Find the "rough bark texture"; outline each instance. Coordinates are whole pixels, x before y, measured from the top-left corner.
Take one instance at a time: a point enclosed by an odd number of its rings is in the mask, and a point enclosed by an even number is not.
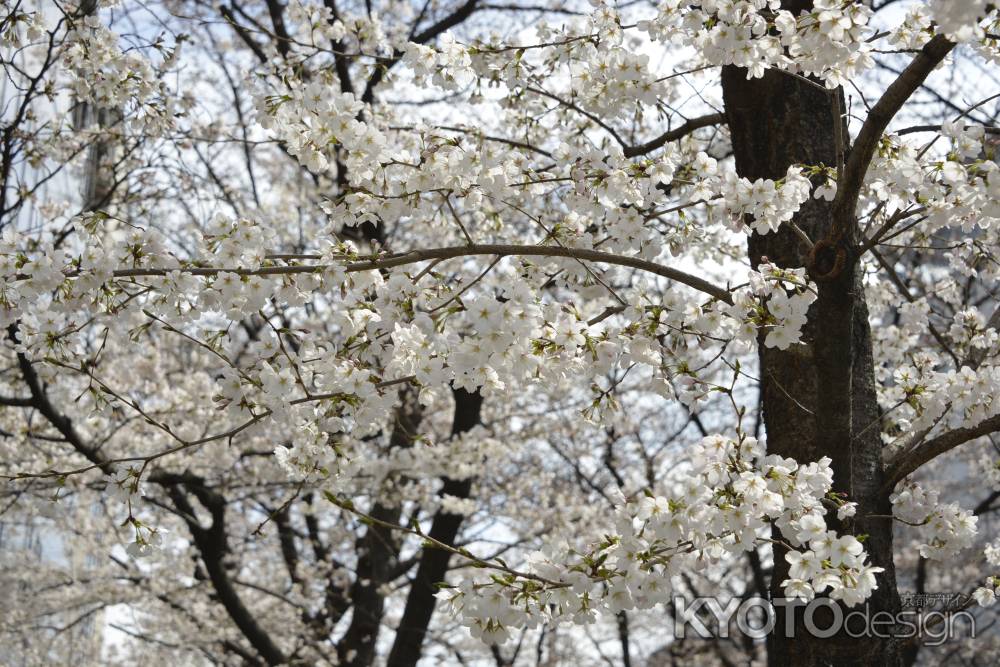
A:
[[[784,351],[759,345],[764,414],[769,452],[808,462],[827,456],[833,460],[834,490],[847,493],[858,505],[857,519],[839,527],[843,530],[869,536],[865,544],[872,562],[886,570],[878,576],[878,589],[869,601],[870,612],[899,610],[892,556],[892,527],[889,521],[864,516],[891,514],[887,494],[882,492],[881,453],[870,328],[860,273],[850,250],[858,234],[855,220],[845,228],[842,243],[848,254],[846,266],[837,277],[819,283],[819,298],[810,311],[802,343]],[[783,177],[792,163],[836,165],[838,136],[847,137],[846,128],[836,129],[837,108],[843,108],[842,91],[831,93],[791,75],[769,70],[763,78],[747,81],[745,70],[727,66],[722,73],[723,94],[738,174],[750,179]],[[794,640],[776,631],[769,639],[768,652],[770,665],[866,665],[893,666],[901,664],[898,646],[888,640],[853,638],[842,633],[825,640],[811,637],[803,630],[801,609],[798,613]],[[776,233],[750,237],[748,255],[755,266],[765,259],[784,267],[807,267],[809,249],[787,226]],[[794,219],[813,241],[827,238],[832,226],[832,206],[824,200],[809,200]],[[788,575],[783,550],[777,548],[770,590],[773,596],[783,596],[780,584]],[[785,628],[783,610],[779,607],[776,629]],[[816,625],[825,628],[829,622],[817,615]]]

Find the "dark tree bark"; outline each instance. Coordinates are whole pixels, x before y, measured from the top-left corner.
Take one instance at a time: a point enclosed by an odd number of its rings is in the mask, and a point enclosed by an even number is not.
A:
[[[423,642],[435,608],[437,585],[444,580],[451,556],[450,552],[426,548],[422,552],[416,575],[411,585],[404,610],[387,663],[388,667],[414,667],[421,656]],[[455,410],[452,428],[452,436],[469,431],[480,422],[480,414],[483,398],[479,392],[471,393],[463,389],[454,389]],[[454,544],[463,520],[463,516],[440,511],[435,514],[428,536],[445,544]],[[469,497],[472,479],[456,480],[446,478],[440,493],[463,498]]]
[[[374,663],[377,638],[384,614],[385,600],[380,588],[392,579],[398,564],[400,541],[391,529],[372,524],[357,541],[358,561],[355,581],[351,589],[353,614],[350,625],[337,647],[341,664],[353,667],[365,667]],[[411,447],[422,419],[422,411],[416,391],[407,390],[402,392],[402,401],[396,413],[396,421],[390,439],[390,449]],[[400,523],[402,507],[398,502],[376,502],[370,514],[375,519],[392,524]]]
[[[826,239],[812,259],[804,242],[786,225],[776,233],[750,236],[747,253],[754,267],[765,260],[787,268],[808,267],[818,285],[819,297],[809,312],[809,322],[803,331],[803,343],[780,350],[759,345],[760,373],[768,451],[807,463],[828,455],[833,460],[834,491],[843,492],[859,504],[856,518],[837,527],[842,531],[868,535],[865,545],[873,564],[886,569],[878,577],[878,589],[868,602],[870,611],[899,611],[892,554],[892,524],[884,519],[865,519],[870,515],[891,515],[887,492],[882,491],[881,444],[868,313],[854,249],[858,232],[856,218],[841,219],[840,234],[834,232],[832,203],[811,198],[793,220],[814,242]],[[786,73],[768,71],[762,79],[747,80],[744,69],[725,67],[722,74],[723,94],[738,174],[750,179],[783,177],[791,164],[834,165],[849,151],[836,145],[847,133],[838,112],[844,108],[842,90],[830,92]],[[898,644],[882,639],[853,638],[842,632],[826,640],[810,637],[803,627],[801,610],[797,613],[795,638],[784,637],[785,610],[779,606],[776,630],[769,638],[768,653],[770,665],[900,665]],[[787,578],[788,567],[782,549],[775,546],[775,564],[770,587],[772,596],[782,597],[781,582]],[[816,615],[816,625],[824,629],[830,622]]]
[[[232,621],[267,665],[277,665],[288,664],[288,659],[268,630],[261,625],[253,611],[248,607],[238,593],[224,561],[230,550],[226,525],[226,502],[223,496],[205,485],[203,479],[188,473],[177,475],[166,473],[153,473],[149,480],[164,487],[186,524],[206,570],[208,578],[212,585],[215,599],[223,606]],[[196,512],[188,497],[188,491],[210,512],[211,523],[207,529],[198,523]]]

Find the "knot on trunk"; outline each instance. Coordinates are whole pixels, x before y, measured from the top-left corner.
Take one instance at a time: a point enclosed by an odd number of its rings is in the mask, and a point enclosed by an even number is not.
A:
[[[834,280],[841,274],[847,263],[848,257],[848,251],[842,241],[826,239],[821,239],[815,243],[810,253],[808,261],[808,267],[810,275],[816,282],[824,282]]]

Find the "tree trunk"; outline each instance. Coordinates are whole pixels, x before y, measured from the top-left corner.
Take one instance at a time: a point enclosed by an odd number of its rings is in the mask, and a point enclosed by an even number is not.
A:
[[[387,667],[414,667],[422,656],[424,640],[435,609],[438,584],[445,580],[451,557],[451,552],[430,548],[423,548],[416,575],[412,582],[405,606],[387,662]],[[478,391],[470,393],[464,389],[453,389],[455,411],[452,426],[452,437],[469,431],[480,423],[483,397]],[[465,517],[438,510],[433,519],[428,536],[439,542],[453,546]],[[440,494],[446,494],[460,498],[469,498],[472,486],[472,479],[457,480],[445,478]]]
[[[356,543],[358,558],[355,581],[351,589],[353,612],[351,623],[336,648],[343,667],[367,667],[375,662],[377,637],[383,621],[385,605],[383,586],[391,581],[398,563],[401,543],[389,528],[372,523]],[[395,422],[390,438],[390,450],[412,447],[423,416],[423,410],[416,390],[406,389],[400,392],[402,401],[396,411]],[[369,514],[374,518],[390,524],[398,524],[402,515],[402,502],[391,498],[388,502],[377,501]]]
[[[878,589],[868,602],[869,615],[881,610],[894,613],[900,609],[892,557],[892,521],[864,517],[892,514],[887,495],[879,491],[882,482],[881,449],[870,326],[859,268],[853,250],[858,232],[856,220],[851,220],[838,244],[847,257],[842,269],[826,280],[817,280],[819,297],[810,310],[802,344],[780,350],[759,345],[761,390],[768,451],[807,463],[828,455],[833,462],[834,491],[843,492],[859,504],[856,517],[836,527],[842,531],[868,535],[865,545],[872,563],[886,569],[878,577]],[[732,137],[737,173],[749,179],[782,178],[791,164],[836,166],[838,137],[848,137],[837,110],[844,108],[842,90],[829,91],[784,72],[768,71],[762,79],[746,80],[746,69],[723,67],[722,81],[725,110]],[[806,634],[800,609],[796,615],[795,638],[785,637],[784,608],[777,607],[777,623],[767,645],[770,665],[901,665],[899,646],[894,641],[839,633],[824,640]],[[766,260],[786,268],[809,266],[809,249],[786,224],[776,233],[749,237],[748,255],[754,267]],[[814,242],[829,237],[832,225],[831,202],[811,198],[795,216],[795,222]],[[770,589],[772,596],[782,597],[781,583],[788,575],[783,550],[775,546],[775,564]],[[815,616],[817,627],[826,629],[830,620]],[[832,267],[812,267],[817,275]],[[852,624],[854,635],[862,629]]]

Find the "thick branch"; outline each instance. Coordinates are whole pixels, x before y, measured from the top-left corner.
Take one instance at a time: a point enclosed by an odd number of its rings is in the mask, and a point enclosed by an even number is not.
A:
[[[638,145],[625,147],[623,151],[625,156],[629,158],[647,154],[671,142],[675,141],[700,128],[726,123],[726,116],[722,113],[716,113],[690,119],[677,128],[666,132],[648,142]]]
[[[113,467],[108,459],[99,451],[86,442],[73,425],[72,420],[57,409],[51,402],[48,394],[30,360],[22,353],[17,353],[19,369],[32,397],[26,403],[24,399],[6,399],[12,402],[4,404],[33,407],[55,428],[69,444],[95,466],[101,468],[104,473],[110,474]],[[8,335],[13,342],[17,338],[17,324],[8,327]]]
[[[262,47],[249,33],[244,26],[238,23],[230,8],[222,5],[219,10],[224,19],[228,21],[232,26],[237,34],[241,39],[254,54],[261,63],[265,63],[269,60]]]
[[[852,147],[845,166],[843,182],[838,185],[838,193],[834,205],[834,218],[836,222],[852,219],[865,175],[884,131],[898,112],[929,75],[954,47],[954,43],[940,35],[928,42],[886,90],[870,111]]]
[[[245,605],[236,590],[224,564],[224,559],[229,549],[225,523],[225,500],[221,495],[205,486],[198,477],[188,474],[178,475],[162,472],[150,474],[150,482],[161,484],[166,488],[174,504],[183,516],[204,564],[215,593],[232,620],[253,647],[269,665],[280,665],[286,663],[287,658],[266,630],[260,626],[253,614]],[[180,485],[190,490],[211,514],[212,522],[207,529],[198,524],[193,508]]]
[[[943,454],[973,439],[1000,431],[1000,415],[996,415],[983,421],[975,427],[961,428],[950,431],[927,441],[908,454],[900,461],[891,468],[886,477],[886,488],[890,489],[907,476],[926,463]]]
[[[730,291],[691,274],[640,258],[581,248],[553,246],[492,244],[469,244],[471,245],[416,250],[396,255],[389,255],[382,258],[349,262],[342,265],[346,272],[354,272],[387,269],[429,260],[443,260],[461,257],[490,255],[497,256],[523,256],[566,257],[633,268],[664,277],[686,285],[731,305],[732,299]],[[176,269],[154,268],[122,269],[113,272],[114,277],[122,278],[156,276],[165,276],[174,271],[203,276],[213,276],[226,271],[240,275],[290,275],[308,273],[322,273],[335,267],[325,264],[310,265],[278,266],[257,269],[189,267]],[[69,277],[81,274],[70,272]]]

